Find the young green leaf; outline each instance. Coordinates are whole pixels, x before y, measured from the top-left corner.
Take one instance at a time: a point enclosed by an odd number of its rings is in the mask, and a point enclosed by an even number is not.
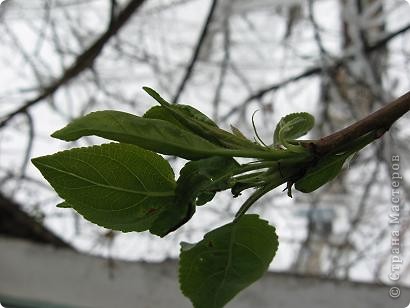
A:
[[[209,123],[204,118],[205,116],[197,110],[191,107],[191,108],[197,116],[190,116],[185,112],[181,111],[176,105],[171,105],[166,101],[154,90],[145,86],[143,89],[160,104],[164,108],[187,129],[193,133],[202,137],[212,143],[225,149],[225,150],[214,151],[213,155],[208,156],[221,156],[263,158],[263,159],[278,160],[284,158],[288,158],[300,155],[300,153],[264,147],[247,139],[228,132],[216,126]],[[302,156],[307,154],[302,152]]]
[[[144,91],[157,101],[163,108],[163,110],[169,110],[173,111],[177,111],[185,115],[185,118],[191,118],[199,122],[202,122],[208,125],[212,126],[217,127],[216,123],[207,116],[198,110],[193,107],[188,105],[178,104],[171,104],[161,97],[158,92],[157,92],[151,88],[147,87],[143,87]],[[183,124],[185,122],[182,118]]]
[[[375,140],[375,134],[377,137],[377,130],[368,133],[350,142],[346,145],[338,149],[338,152],[329,154],[321,159],[316,165],[310,167],[302,178],[296,181],[295,188],[300,191],[307,193],[309,193],[317,189],[335,178],[340,172],[345,162],[353,155]]]
[[[173,204],[166,207],[155,220],[150,228],[150,232],[161,237],[165,236],[171,232],[176,230],[190,220],[193,215],[194,215],[196,208],[193,203],[186,202],[186,200],[182,200],[178,198],[174,198]]]
[[[145,149],[164,154],[173,155],[192,160],[204,158],[212,156],[237,157],[250,157],[270,159],[274,160],[284,158],[289,158],[293,154],[285,151],[269,150],[264,148],[254,149],[250,149],[246,147],[240,150],[228,149],[210,142],[200,136],[179,127],[167,121],[156,119],[152,119],[135,116],[124,112],[112,111],[97,111],[75,120],[62,129],[55,132],[52,136],[59,139],[67,141],[72,141],[84,136],[94,135],[108,139],[125,143],[137,145]]]
[[[216,192],[223,190],[228,188],[228,181],[232,173],[239,165],[234,159],[223,157],[212,157],[210,158],[188,162],[181,170],[177,183],[175,194],[175,201],[173,206],[167,207],[153,224],[151,228],[151,232],[162,237],[175,230],[187,222],[192,217],[195,212],[195,207],[206,203],[212,200]]]
[[[345,153],[338,155],[331,155],[322,159],[318,164],[308,169],[305,175],[300,179],[296,181],[295,185],[295,189],[305,193],[309,193],[314,191],[327,183],[335,178],[340,172],[345,162],[353,153]]]
[[[64,128],[53,133],[52,136],[56,138],[68,141],[72,141],[84,136],[94,135],[116,141],[137,145],[145,149],[154,151],[163,154],[175,155],[187,159],[196,159],[210,156],[214,150],[218,150],[219,147],[202,138],[171,123],[163,120],[143,118],[123,112],[115,111],[97,111],[89,114],[73,121]]]
[[[168,162],[160,156],[150,151],[145,150],[133,145],[114,143],[84,148],[78,148],[32,159],[33,163],[65,202],[91,222],[114,230],[129,231],[142,231],[150,229],[153,223],[164,210],[173,205],[176,185],[173,172]]]
[[[304,112],[294,113],[287,115],[280,120],[276,127],[274,134],[274,145],[282,145],[286,147],[290,150],[296,150],[295,146],[289,143],[289,141],[292,141],[305,135],[309,131],[313,128],[314,124],[314,117],[308,113]]]
[[[143,118],[152,119],[156,119],[166,121],[171,123],[177,126],[182,129],[186,129],[173,115],[164,108],[161,106],[154,106],[144,113]]]
[[[163,120],[168,121],[178,126],[187,130],[190,130],[189,127],[182,125],[184,124],[180,121],[170,112],[165,107],[161,106],[154,106],[147,111],[143,116],[144,118],[159,119]],[[205,123],[212,126],[217,127],[216,123],[214,122],[205,115],[198,110],[188,105],[177,104],[172,107],[185,114],[187,117],[191,117],[197,120]]]
[[[187,117],[195,119],[195,120],[214,127],[217,127],[217,124],[207,116],[206,115],[195,108],[188,105],[178,104],[173,106],[174,108],[187,116]]]
[[[192,302],[195,308],[221,308],[238,293],[260,278],[266,271],[275,254],[278,247],[278,241],[275,228],[269,225],[266,220],[262,220],[256,215],[245,215],[233,223],[227,224],[206,234],[203,240],[193,246],[185,244],[181,250],[179,276],[182,291]]]
[[[211,157],[209,158],[188,162],[181,170],[177,183],[176,196],[180,195],[188,199],[196,205],[202,205],[212,200],[216,192],[224,190],[229,188],[229,180],[233,173],[240,166],[233,158],[219,157]]]
[[[222,145],[215,136],[214,136],[207,131],[207,128],[215,128],[219,129],[215,123],[204,114],[198,110],[190,106],[189,112],[188,109],[179,107],[181,105],[175,104],[170,104],[164,99],[154,90],[148,87],[143,87],[144,91],[157,101],[161,105],[162,109],[162,118],[166,113],[170,119],[170,115],[175,119],[186,129],[193,133],[198,135],[215,144]]]
[[[178,107],[181,105],[171,105],[165,100],[154,90],[145,86],[143,89],[171,114],[185,127],[194,133],[202,137],[215,144],[223,146],[232,149],[241,149],[245,148],[248,149],[265,150],[264,148],[245,138],[239,137],[219,128],[216,124],[205,115],[191,106]]]

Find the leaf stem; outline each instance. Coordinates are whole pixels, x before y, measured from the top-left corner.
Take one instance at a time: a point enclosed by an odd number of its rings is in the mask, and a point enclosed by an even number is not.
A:
[[[233,178],[235,182],[254,182],[255,179],[260,179],[260,176],[266,173],[266,171],[259,171],[261,172],[256,172],[244,174]]]
[[[273,177],[271,182],[267,182],[267,184],[256,190],[245,202],[238,211],[235,216],[234,222],[235,221],[237,221],[240,217],[246,213],[251,206],[263,196],[270,191],[280,185],[284,183],[284,181],[280,174],[279,173],[275,173],[275,177],[274,179]]]
[[[264,161],[255,163],[254,162],[247,164],[243,165],[239,168],[233,172],[233,175],[238,175],[246,172],[258,170],[266,168],[269,168],[274,167],[278,165],[278,162],[276,161]]]
[[[236,149],[212,149],[209,153],[216,156],[233,157],[241,157],[271,160],[272,161],[276,161],[284,159],[286,160],[296,158],[294,159],[298,159],[305,160],[312,155],[307,151],[303,153],[297,153],[285,150],[272,150],[272,149],[265,151],[260,151]]]

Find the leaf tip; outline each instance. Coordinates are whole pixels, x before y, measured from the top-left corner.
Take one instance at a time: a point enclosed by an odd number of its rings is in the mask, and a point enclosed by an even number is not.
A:
[[[39,168],[40,161],[42,157],[34,157],[36,158],[31,158],[31,162],[38,170]]]
[[[147,86],[143,86],[142,88],[146,93],[150,95],[150,96],[156,98],[154,97],[159,96],[158,92],[157,92],[153,89]]]
[[[166,100],[162,98],[158,92],[151,88],[146,86],[144,86],[143,89],[146,93],[156,100],[159,104],[164,105],[169,105],[169,104]]]
[[[71,124],[70,124],[65,127],[61,129],[57,130],[50,135],[53,138],[58,139],[64,141],[72,141],[78,139],[69,135]]]
[[[62,136],[61,135],[61,130],[61,129],[54,132],[50,135],[52,138],[59,139],[61,140]]]
[[[72,206],[68,203],[65,201],[62,202],[56,205],[57,208],[72,208]]]

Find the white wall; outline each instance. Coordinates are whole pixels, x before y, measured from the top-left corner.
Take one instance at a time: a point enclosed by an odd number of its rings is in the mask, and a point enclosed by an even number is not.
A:
[[[103,308],[107,307],[172,308],[192,307],[187,299],[182,296],[178,288],[177,275],[177,265],[175,261],[168,261],[158,264],[115,261],[111,270],[107,260],[74,252],[69,250],[57,250],[51,247],[13,239],[0,238],[0,301],[4,303],[4,298],[30,302],[37,301],[42,303],[37,307],[51,307],[46,303],[65,305],[72,307],[84,307]],[[313,278],[305,278],[287,274],[268,273],[263,278],[241,294],[226,307],[234,308],[263,307],[298,308],[319,308],[323,307],[342,308],[367,308],[406,307],[410,300],[410,290],[402,288],[402,295],[398,300],[389,299],[387,286],[344,282]]]

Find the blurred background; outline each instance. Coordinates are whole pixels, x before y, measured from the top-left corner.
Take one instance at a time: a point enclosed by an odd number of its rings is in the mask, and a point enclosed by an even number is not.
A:
[[[113,232],[91,224],[70,209],[59,209],[54,206],[61,201],[30,162],[30,158],[71,148],[105,142],[98,138],[85,138],[77,142],[67,143],[50,138],[50,134],[75,118],[95,110],[116,109],[140,115],[156,103],[142,91],[142,86],[151,86],[170,102],[189,104],[205,113],[225,129],[235,125],[250,138],[254,137],[251,120],[254,111],[257,132],[266,143],[272,143],[273,131],[281,117],[291,112],[306,111],[316,115],[316,126],[307,138],[318,138],[354,122],[410,90],[410,4],[403,0],[105,0],[7,0],[0,7],[0,200],[27,214],[33,221],[19,219],[19,226],[11,224],[3,209],[0,230],[9,235],[33,223],[43,225],[68,246],[78,251],[114,260],[162,262],[178,257],[180,241],[198,242],[206,232],[231,220],[235,212],[249,194],[232,199],[229,192],[220,194],[209,205],[199,208],[192,220],[181,229],[162,239],[147,233],[125,233]],[[304,276],[363,282],[379,285],[395,283],[404,286],[410,283],[409,243],[410,143],[410,118],[407,114],[381,138],[352,159],[340,177],[311,195],[295,192],[292,200],[279,188],[264,197],[251,209],[276,226],[281,246],[271,266],[272,271]],[[392,205],[392,174],[399,171],[400,224],[396,227],[389,223]],[[390,280],[392,250],[398,248],[402,259],[399,282]],[[178,175],[184,160],[167,157]],[[400,244],[395,246],[391,234],[393,227],[400,229]],[[392,170],[394,163],[399,165],[399,170]],[[30,238],[30,231],[21,237]],[[399,155],[399,161],[391,161]]]

